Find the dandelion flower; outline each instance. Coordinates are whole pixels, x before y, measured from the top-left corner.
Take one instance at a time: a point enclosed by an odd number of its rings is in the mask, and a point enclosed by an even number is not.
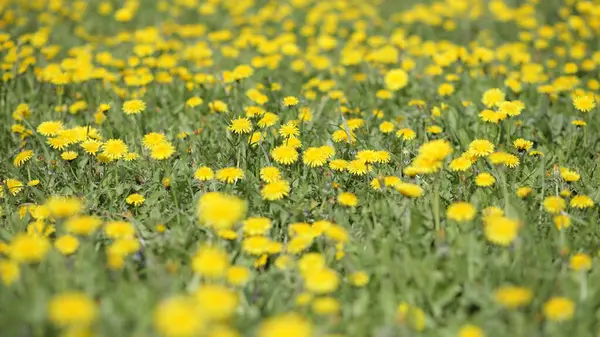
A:
[[[553,221],[555,225],[555,227],[559,230],[561,230],[569,227],[571,222],[569,216],[564,214],[558,214],[553,217]]]
[[[20,272],[19,265],[17,262],[9,260],[0,260],[0,278],[4,285],[8,286],[12,284],[20,278]]]
[[[563,179],[567,182],[571,183],[574,182],[579,181],[580,177],[580,175],[576,172],[566,168],[561,168],[560,170],[560,174]]]
[[[461,156],[452,160],[449,165],[449,168],[453,171],[465,171],[471,167],[472,166],[472,162],[468,159],[464,157]]]
[[[54,136],[64,129],[64,126],[62,122],[58,121],[49,121],[45,122],[42,122],[37,128],[37,132],[44,136]]]
[[[145,148],[150,150],[156,146],[162,143],[167,141],[167,139],[165,135],[161,133],[153,132],[151,132],[143,136],[142,143],[142,144]]]
[[[24,163],[28,161],[33,157],[34,153],[32,150],[25,150],[16,155],[13,161],[13,165],[16,167],[21,167]]]
[[[463,222],[470,221],[474,219],[477,212],[475,207],[471,203],[465,202],[457,202],[450,205],[447,209],[446,214],[449,219],[459,222]]]
[[[385,134],[391,133],[394,131],[395,127],[395,125],[387,120],[379,125],[379,131]]]
[[[139,206],[140,206],[144,203],[145,199],[144,196],[141,195],[137,193],[136,193],[129,195],[126,199],[126,203],[130,205]]]
[[[575,305],[573,301],[565,297],[553,297],[544,304],[543,309],[544,316],[548,319],[552,321],[566,321],[571,319],[574,314],[575,310]]]
[[[329,147],[325,146],[323,147],[311,147],[306,149],[303,155],[303,161],[307,166],[312,167],[320,167],[324,165],[327,161],[330,156],[328,152]]]
[[[5,182],[6,186],[8,190],[11,195],[15,196],[23,190],[24,184],[20,181],[16,179],[6,179]]]
[[[27,233],[18,233],[12,240],[8,248],[9,255],[14,261],[24,263],[37,263],[43,260],[50,249],[50,243],[45,236],[37,235],[31,235]]]
[[[79,246],[79,240],[74,236],[67,234],[68,235],[63,235],[57,238],[54,243],[55,248],[63,255],[70,255],[76,252]]]
[[[135,227],[131,223],[124,221],[108,221],[104,227],[104,231],[107,237],[113,239],[130,238],[135,235]]]
[[[107,157],[112,160],[116,160],[122,158],[128,152],[128,148],[126,144],[122,140],[118,139],[110,139],[102,145],[103,154]]]
[[[201,223],[209,227],[212,227],[218,230],[230,229],[246,215],[246,203],[237,197],[218,192],[209,192],[201,196],[198,202],[197,214]]]
[[[287,145],[281,145],[271,150],[271,155],[276,162],[283,165],[290,165],[297,161],[299,155],[295,148],[291,146]]]
[[[153,318],[155,330],[167,337],[194,336],[199,334],[204,328],[206,323],[204,317],[196,300],[190,297],[176,296],[161,301],[154,311]]]
[[[337,288],[339,283],[339,277],[337,273],[330,269],[325,268],[318,270],[313,270],[312,272],[304,274],[305,287],[309,291],[316,294],[325,294],[334,292]]]
[[[281,173],[279,169],[275,167],[269,166],[261,168],[260,173],[260,179],[267,183],[271,183],[281,179]]]
[[[399,323],[407,324],[413,329],[419,331],[423,331],[425,328],[425,314],[422,309],[419,308],[406,302],[402,302],[398,305],[396,316]]]
[[[419,186],[415,184],[409,183],[402,183],[395,185],[394,188],[403,195],[410,198],[415,198],[420,197],[423,193],[423,189]]]
[[[594,206],[594,202],[589,196],[583,195],[575,195],[570,201],[569,206],[572,207],[582,209],[588,208]]]
[[[280,127],[279,132],[280,136],[288,138],[293,136],[295,137],[299,136],[299,130],[297,125],[293,122],[288,122],[286,123]]]
[[[513,143],[513,146],[519,151],[527,151],[531,149],[533,145],[533,142],[526,140],[522,138],[518,138],[520,139],[516,139]]]
[[[486,140],[476,139],[469,144],[469,151],[478,157],[485,157],[491,154],[494,150],[494,146],[490,141]]]
[[[250,120],[245,117],[242,117],[231,120],[231,123],[228,128],[231,132],[233,132],[237,134],[243,134],[248,133],[252,131],[252,124]]]
[[[440,126],[434,125],[426,128],[426,132],[433,134],[438,134],[442,132],[443,132],[443,130]]]
[[[509,116],[516,116],[520,115],[523,109],[523,105],[520,104],[516,102],[506,101],[503,102],[498,105],[499,109],[499,113]]]
[[[483,94],[481,102],[488,108],[492,108],[492,107],[500,105],[505,99],[505,94],[501,90],[497,88],[493,88],[488,90]]]
[[[133,161],[138,159],[139,155],[137,153],[133,152],[128,152],[124,157],[123,159],[126,161]]]
[[[517,189],[516,194],[519,198],[523,199],[530,195],[532,192],[532,188],[528,187],[521,187]]]
[[[363,160],[359,159],[356,159],[349,162],[346,168],[346,170],[352,174],[353,175],[360,176],[364,175],[370,171],[371,171],[371,167]]]
[[[289,337],[309,337],[313,336],[313,328],[309,320],[296,313],[285,313],[265,319],[261,324],[258,330],[257,337],[280,337],[284,336]]]
[[[71,143],[69,140],[63,137],[54,137],[52,138],[48,138],[47,142],[50,146],[51,148],[55,149],[62,150],[69,146]]]
[[[61,154],[61,158],[66,161],[71,161],[77,158],[78,157],[78,153],[73,151],[66,151],[62,153]]]
[[[486,219],[484,226],[484,234],[487,240],[495,244],[502,246],[508,246],[514,241],[518,234],[518,231],[520,226],[518,221],[506,218],[502,216],[491,216]]]
[[[138,99],[133,99],[135,100],[129,100],[124,102],[122,108],[124,112],[128,115],[137,114],[142,112],[146,109],[146,105],[143,101]]]
[[[463,326],[462,326],[459,331],[458,333],[458,337],[485,337],[485,334],[482,329],[477,326],[471,324],[467,324]]]
[[[65,227],[68,232],[74,234],[86,236],[90,235],[94,232],[100,227],[102,223],[101,219],[95,216],[86,216],[77,216],[69,218],[65,223]]]
[[[402,69],[393,69],[388,71],[385,75],[384,80],[385,85],[387,89],[393,91],[397,91],[407,86],[409,79],[408,74]]]
[[[412,140],[416,138],[416,133],[414,130],[407,128],[403,128],[396,131],[396,136],[397,138],[401,138],[406,141]]]
[[[353,207],[357,206],[358,204],[358,199],[355,194],[348,192],[344,192],[340,194],[339,194],[337,198],[338,202],[339,203],[344,206]]]
[[[66,292],[54,296],[50,301],[48,305],[48,313],[50,321],[56,325],[61,327],[76,326],[89,326],[95,320],[97,313],[97,309],[94,301],[85,294],[80,292]]]
[[[234,286],[242,286],[247,283],[251,276],[251,272],[248,268],[241,266],[231,266],[227,271],[227,282]]]
[[[269,127],[275,125],[279,119],[279,117],[275,114],[270,112],[266,112],[263,116],[257,123],[260,128],[264,128]]]
[[[217,279],[224,277],[229,267],[229,258],[226,251],[218,247],[206,246],[200,248],[192,258],[192,270],[205,278]]]
[[[566,204],[565,200],[558,196],[549,196],[544,199],[543,204],[545,210],[551,214],[557,214],[564,210],[566,208]]]
[[[205,181],[210,180],[214,178],[214,173],[212,169],[206,166],[202,166],[197,169],[194,173],[194,179],[201,181]]]
[[[261,195],[264,200],[279,200],[283,198],[289,194],[290,190],[290,186],[288,182],[284,180],[278,180],[267,184],[263,187],[261,191]]]
[[[56,218],[66,218],[77,214],[81,211],[83,207],[82,203],[79,199],[74,197],[52,196],[46,201],[45,205],[49,210],[51,215]]]
[[[97,140],[90,139],[85,141],[80,144],[80,147],[87,153],[91,155],[96,155],[100,149],[103,143]]]
[[[570,258],[569,263],[570,268],[575,271],[586,271],[591,269],[592,267],[592,260],[590,256],[584,253],[577,253]]]
[[[475,181],[476,185],[482,187],[488,187],[494,185],[494,184],[496,180],[490,173],[484,172],[485,173],[481,173],[476,176]]]
[[[229,167],[218,170],[216,173],[216,177],[219,181],[229,183],[227,184],[232,184],[236,182],[238,180],[240,180],[244,178],[244,172],[241,168],[233,167]]]
[[[283,98],[283,105],[287,107],[291,107],[296,106],[299,102],[299,101],[296,97],[292,96],[288,96]]]
[[[227,112],[229,111],[228,107],[226,103],[220,100],[216,100],[209,103],[209,108],[211,112],[215,112],[222,113]]]
[[[337,171],[343,171],[348,167],[348,163],[346,160],[340,159],[333,159],[329,164],[329,166],[332,170]]]
[[[154,159],[159,160],[164,160],[170,158],[175,152],[175,148],[170,142],[166,141],[158,144],[152,147],[150,156]]]
[[[339,312],[341,306],[338,300],[337,300],[332,297],[321,297],[315,299],[312,303],[312,309],[315,314],[322,315],[331,315],[335,314]]]
[[[265,235],[272,225],[270,219],[265,217],[251,217],[243,221],[243,231],[245,234],[250,236],[255,235]]]
[[[202,104],[203,102],[202,98],[195,96],[190,98],[186,101],[186,106],[193,108]]]
[[[357,271],[357,272],[352,273],[349,278],[351,284],[357,287],[362,287],[366,285],[369,281],[369,275],[365,272],[361,271]]]
[[[225,286],[216,284],[204,284],[195,292],[194,296],[203,312],[203,315],[212,321],[220,321],[229,319],[236,311],[238,303],[238,298],[235,292]]]
[[[494,297],[496,301],[506,308],[510,309],[514,309],[528,305],[531,301],[533,297],[533,294],[531,290],[526,288],[514,286],[504,286],[494,291]]]
[[[596,107],[596,103],[594,97],[590,95],[583,95],[579,96],[576,96],[573,100],[573,104],[576,109],[582,112],[588,112],[595,108]]]

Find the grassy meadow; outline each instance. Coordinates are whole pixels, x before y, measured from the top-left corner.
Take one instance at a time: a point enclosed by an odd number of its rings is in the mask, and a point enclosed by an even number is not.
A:
[[[600,117],[596,101],[600,95],[600,0],[445,0],[441,1],[359,0],[0,0],[0,336],[13,337],[343,337],[599,336],[600,330],[600,228],[598,223],[600,195]]]

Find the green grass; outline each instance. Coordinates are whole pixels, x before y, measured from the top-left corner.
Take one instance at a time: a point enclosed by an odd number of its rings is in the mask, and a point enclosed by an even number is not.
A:
[[[200,247],[215,245],[227,252],[231,264],[248,267],[252,275],[245,287],[231,287],[239,300],[235,312],[224,322],[208,322],[205,337],[219,323],[235,329],[242,336],[295,336],[292,331],[277,335],[260,334],[260,327],[268,317],[295,311],[312,324],[314,336],[455,336],[465,324],[477,325],[488,336],[595,336],[599,330],[600,296],[598,206],[580,210],[569,206],[562,212],[572,220],[569,228],[559,231],[542,205],[545,198],[567,190],[600,202],[598,160],[600,133],[597,107],[584,114],[575,108],[571,97],[585,93],[593,97],[598,93],[587,81],[598,79],[598,69],[584,70],[584,60],[592,60],[598,41],[595,17],[567,1],[506,1],[507,6],[532,6],[531,15],[524,11],[503,23],[484,1],[468,1],[467,9],[480,7],[480,13],[472,18],[457,12],[426,9],[427,18],[457,23],[453,32],[427,22],[410,23],[394,19],[397,13],[436,3],[388,1],[382,2],[342,1],[348,8],[333,9],[334,1],[312,2],[304,8],[293,8],[299,1],[255,1],[244,13],[230,13],[243,5],[235,1],[218,1],[213,15],[200,15],[197,9],[208,1],[169,1],[165,12],[158,1],[143,0],[131,21],[121,22],[97,12],[99,1],[88,1],[86,11],[76,10],[75,1],[65,1],[66,17],[47,4],[39,8],[21,1],[0,6],[1,27],[15,47],[0,42],[4,81],[0,87],[0,180],[41,181],[12,196],[5,183],[0,205],[0,239],[8,248],[0,250],[0,261],[14,261],[12,240],[35,221],[31,214],[18,212],[25,205],[42,205],[52,196],[72,196],[83,200],[83,214],[97,215],[104,221],[123,220],[133,224],[140,249],[126,256],[122,268],[110,268],[107,252],[113,242],[101,228],[90,237],[80,237],[77,251],[67,257],[54,247],[37,263],[19,263],[19,278],[0,284],[0,325],[3,336],[71,336],[51,321],[48,304],[55,295],[79,290],[92,299],[97,312],[92,323],[83,327],[98,336],[160,336],[154,313],[160,302],[173,296],[193,294],[198,288],[211,283],[227,284],[225,280],[209,281],[194,273],[190,261]],[[321,235],[303,253],[320,252],[341,280],[332,296],[341,304],[339,313],[319,316],[309,305],[296,305],[296,297],[305,292],[305,280],[296,266],[282,272],[275,263],[292,237],[287,230],[291,223],[327,220],[344,228],[350,234],[341,258],[336,260],[337,244]],[[230,241],[219,237],[214,230],[199,222],[196,212],[201,195],[215,191],[234,195],[248,203],[247,216],[267,216],[274,224],[266,236],[284,246],[257,269],[254,257],[242,251],[241,222],[235,225],[240,238]],[[74,144],[67,147],[80,155],[73,161],[62,160],[60,150],[52,149],[37,128],[44,121],[60,121],[68,128],[90,125],[98,130],[103,139],[122,139],[140,158],[103,163]],[[336,159],[353,160],[359,150],[385,150],[392,156],[389,163],[373,165],[373,171],[361,176],[303,164],[302,155],[307,147],[334,146]],[[261,107],[280,116],[276,125],[262,130],[252,117],[253,131],[265,131],[260,145],[248,145],[249,134],[237,135],[227,130],[231,120],[244,115],[244,108],[255,104],[245,93],[259,85],[269,101]],[[160,38],[146,41],[157,49],[152,56],[175,55],[177,66],[168,68],[128,64],[139,41],[112,43],[106,39],[127,31],[140,37],[142,27],[157,27]],[[499,151],[511,152],[521,160],[516,168],[507,168],[480,157],[466,172],[452,172],[447,164],[467,150],[474,139],[489,139]],[[62,62],[63,72],[72,73],[64,62],[76,51],[89,50],[90,60],[73,69],[91,72],[90,64],[115,76],[58,85],[45,81],[35,73]],[[285,141],[276,133],[282,124],[297,119],[301,108],[311,109],[313,121],[298,124],[302,144],[298,161],[289,166],[277,164],[270,152]],[[485,237],[482,210],[495,205],[521,224],[517,237],[507,246],[494,245]],[[480,120],[483,92],[499,87],[509,100],[520,100],[526,105],[521,114],[494,124]],[[449,141],[453,150],[436,174],[405,175],[422,145],[437,138]],[[369,52],[393,43],[396,30],[403,29],[412,44],[395,44],[400,60],[386,65],[363,56],[357,65],[342,65],[345,47]],[[485,47],[496,57],[471,65],[467,57],[456,59],[434,76],[427,70],[444,52],[444,48],[431,49],[432,42],[448,41],[472,57]],[[292,188],[288,196],[275,202],[262,199],[260,169],[270,165],[277,166]],[[259,67],[260,45],[281,40],[284,33],[297,39],[298,55],[283,55],[275,68]],[[535,84],[523,81],[522,64],[500,58],[506,43],[522,43],[523,53],[540,66],[547,78]],[[385,73],[410,57],[417,66],[408,72],[409,84],[384,101],[375,92],[386,88]],[[521,309],[506,309],[494,299],[494,291],[505,285],[521,286],[533,291],[532,301]],[[205,165],[214,169],[239,166],[246,176],[234,184],[194,180],[195,169]],[[176,150],[167,160],[154,160],[141,141],[148,132],[163,132]],[[392,187],[372,190],[371,180],[393,175],[423,188],[423,196],[408,199]],[[568,297],[575,305],[574,315],[559,323],[544,315],[544,303],[556,296]],[[320,69],[310,61],[318,35],[330,29],[337,46],[319,53],[332,63]],[[468,201],[479,210],[476,219],[462,223],[447,219],[446,208],[456,201]],[[46,26],[50,32],[47,44],[62,47],[56,57],[48,59],[25,38]],[[565,41],[556,33],[545,50],[537,48],[539,26],[566,27],[574,39]],[[424,313],[425,325],[421,330],[399,318],[398,307],[404,301]],[[312,79],[333,80],[348,102],[340,102],[305,84]],[[356,143],[332,142],[332,132],[346,128],[352,118],[362,118],[365,124],[355,131]],[[155,78],[143,87],[126,86],[125,71],[146,68]],[[406,141],[378,129],[384,120],[416,131],[417,139]],[[238,82],[223,83],[222,75],[242,64],[252,65],[255,74]],[[204,24],[205,33],[192,37],[182,37],[183,26],[168,34],[167,24]],[[543,158],[517,152],[511,144],[518,137],[533,141]],[[590,35],[581,34],[558,13],[563,6],[581,18]],[[42,222],[56,230],[47,237],[51,244],[67,232],[64,219],[46,219]],[[569,261],[577,253],[585,253],[593,260],[590,271],[574,271]],[[188,47],[205,42],[210,64],[190,60]],[[125,115],[121,105],[133,97],[145,101],[146,110],[136,115]],[[436,91],[449,74],[456,74],[455,93],[444,98]],[[11,55],[30,48],[35,64],[19,73],[23,58],[13,62]],[[253,24],[255,41],[243,48],[241,18]],[[357,195],[358,207],[345,207],[335,200],[342,191]],[[364,270],[371,277],[364,288],[351,285],[350,274]],[[477,187],[475,177],[483,171],[495,175],[496,183],[490,187]],[[558,171],[562,166],[580,173],[580,181],[567,184]],[[21,150],[33,150],[34,157],[18,168],[12,161]],[[351,41],[359,19],[366,25],[366,40],[356,43]],[[28,104],[32,115],[17,121],[12,113],[21,102]],[[94,114],[101,104],[111,104],[105,123],[96,124]],[[88,107],[74,114],[55,108],[83,100]],[[555,81],[564,76],[576,76],[580,82],[562,91]],[[197,74],[213,75],[216,82],[186,87]],[[231,30],[232,40],[219,42],[209,39],[209,32]],[[224,100],[230,109],[225,113],[210,112],[209,102]],[[512,71],[524,88],[513,92],[504,82]],[[126,204],[126,198],[135,192],[146,197],[139,208]],[[98,55],[106,51],[123,64],[101,64]],[[568,53],[579,42],[585,43],[585,56],[579,59]],[[521,200],[514,192],[523,185],[533,188],[530,196]],[[301,99],[297,107],[283,107],[286,95]],[[205,102],[194,108],[186,107],[186,101],[195,95]],[[24,139],[10,127],[17,124],[32,132]],[[239,48],[237,58],[223,55],[224,46]],[[566,75],[564,64],[577,63],[579,72]],[[172,75],[172,83],[157,83],[161,71]],[[291,69],[295,59],[307,63],[304,72]],[[97,37],[88,42],[75,32],[82,29]],[[518,42],[523,31],[533,33],[533,41]],[[538,25],[523,27],[523,21],[535,16]],[[425,131],[432,124],[444,130],[435,135]],[[582,129],[570,124],[577,118],[588,122]],[[553,94],[539,93],[539,87],[550,84]],[[425,100],[423,109],[408,104],[411,100]],[[555,55],[554,47],[566,47],[565,57]],[[315,36],[304,33],[312,20]],[[438,118],[430,110],[445,105]],[[281,84],[281,91],[268,90],[274,82]],[[330,25],[334,12],[340,20],[336,26]],[[159,223],[168,227],[164,233],[156,229]],[[547,60],[556,60],[557,67],[548,67]],[[356,81],[356,74],[365,74],[365,81]],[[386,39],[380,45],[371,36]],[[381,118],[371,111],[381,109]]]

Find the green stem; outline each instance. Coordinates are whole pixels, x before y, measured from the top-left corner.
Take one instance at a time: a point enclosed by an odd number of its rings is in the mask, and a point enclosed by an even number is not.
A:
[[[432,199],[434,217],[436,234],[438,233],[441,228],[440,216],[439,203],[439,188],[438,179],[434,180],[434,190],[433,201]]]
[[[587,285],[587,280],[585,272],[583,270],[579,272],[580,290],[580,299],[581,301],[585,301],[587,297],[588,292]]]

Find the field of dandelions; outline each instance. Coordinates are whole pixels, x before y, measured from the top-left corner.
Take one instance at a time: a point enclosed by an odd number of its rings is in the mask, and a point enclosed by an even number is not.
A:
[[[600,112],[596,104],[600,91],[600,0],[449,0],[427,1],[371,0],[0,0],[0,336],[5,337],[392,337],[597,336],[600,332],[600,239],[599,214]]]

